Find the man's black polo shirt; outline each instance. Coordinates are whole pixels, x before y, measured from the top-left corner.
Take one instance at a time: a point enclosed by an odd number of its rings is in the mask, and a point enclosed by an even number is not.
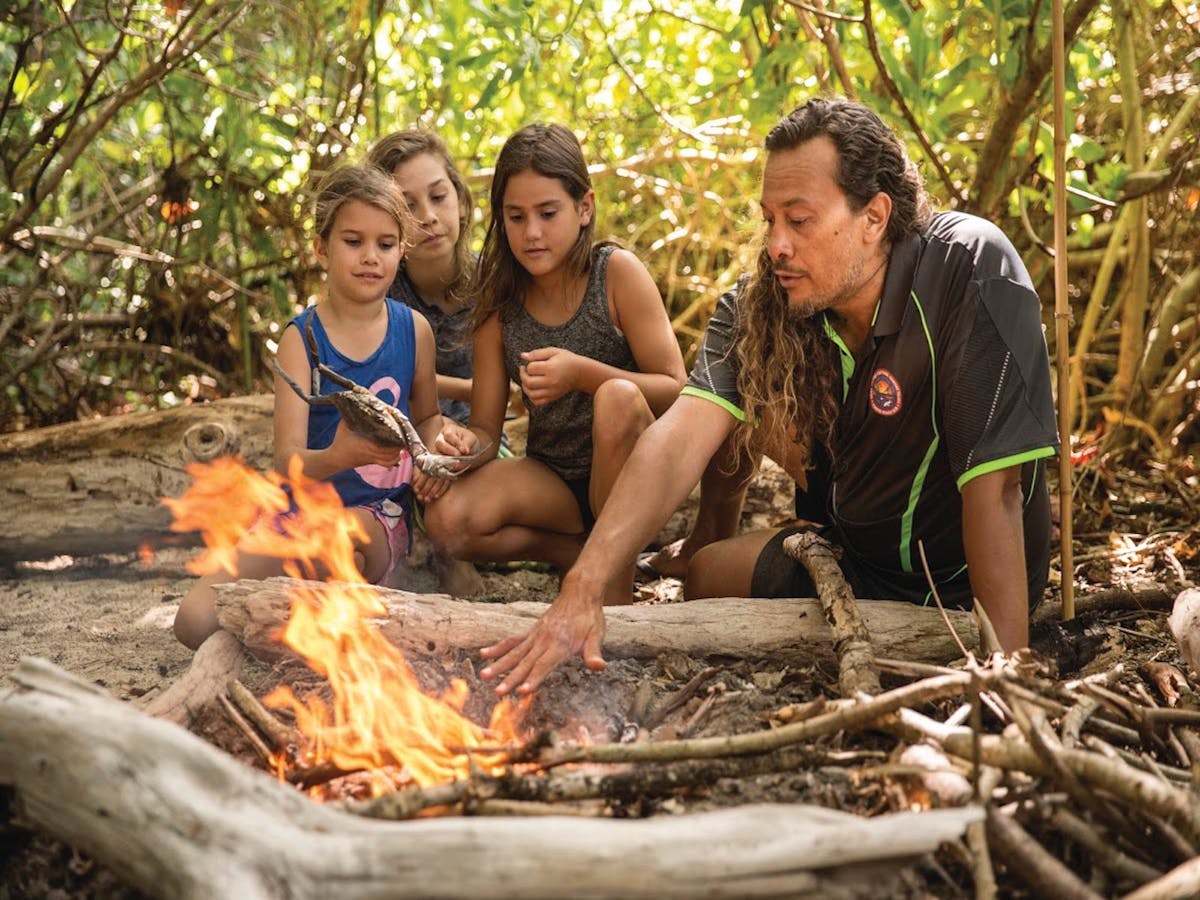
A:
[[[818,470],[811,473],[808,509],[819,499],[852,567],[882,595],[922,602],[929,596],[917,543],[922,543],[942,600],[955,605],[971,604],[962,539],[961,486],[978,475],[1021,464],[1025,504],[1025,556],[1032,601],[1040,598],[1049,561],[1049,503],[1041,460],[1055,453],[1057,441],[1048,359],[1038,299],[1022,261],[1006,237],[987,221],[961,213],[940,213],[923,232],[894,247],[870,335],[856,359],[826,319],[826,334],[837,344],[842,359],[843,401],[833,438],[832,461],[818,453]],[[744,422],[730,347],[737,310],[736,291],[730,291],[718,303],[684,393],[713,400]]]

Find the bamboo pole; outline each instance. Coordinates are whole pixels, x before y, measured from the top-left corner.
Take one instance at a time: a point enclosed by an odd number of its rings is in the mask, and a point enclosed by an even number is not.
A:
[[[1054,170],[1054,266],[1056,349],[1058,377],[1058,414],[1060,441],[1059,466],[1059,488],[1062,619],[1074,619],[1072,482],[1071,459],[1071,373],[1069,333],[1070,311],[1067,283],[1066,227],[1067,223],[1065,155],[1066,133],[1065,98],[1065,32],[1062,0],[1052,0],[1052,53],[1054,112],[1053,166]]]
[[[1147,220],[1147,198],[1143,196],[1129,203],[1127,209],[1131,217],[1127,261],[1124,272],[1125,283],[1120,304],[1120,335],[1117,372],[1112,384],[1115,406],[1128,413],[1135,393],[1137,373],[1146,344],[1145,331],[1149,300],[1150,262],[1150,235]],[[1133,171],[1144,169],[1146,155],[1139,76],[1134,32],[1136,25],[1132,2],[1124,2],[1116,18],[1118,67],[1120,75],[1126,161]],[[1108,432],[1109,439],[1119,434],[1119,429]]]

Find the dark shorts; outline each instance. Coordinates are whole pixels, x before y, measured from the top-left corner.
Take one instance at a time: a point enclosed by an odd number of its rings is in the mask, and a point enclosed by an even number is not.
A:
[[[785,537],[804,531],[815,531],[837,548],[833,527],[796,526],[782,529],[764,547],[757,560],[751,582],[751,596],[774,598],[797,597],[817,597],[816,589],[805,567],[785,554],[782,547]],[[888,581],[842,552],[838,560],[839,567],[856,598],[897,600],[922,605],[934,603],[927,586],[905,586]],[[957,583],[938,586],[938,597],[946,608],[970,610],[974,604],[968,581],[964,577]]]
[[[595,524],[596,518],[591,508],[589,496],[590,476],[572,479],[563,479],[564,484],[568,487],[575,499],[583,522],[583,531],[586,533],[591,531]]]
[[[773,598],[816,597],[816,589],[805,567],[785,554],[782,547],[785,538],[801,531],[815,531],[837,548],[838,544],[833,526],[815,527],[807,525],[781,529],[765,546],[758,557],[751,580],[751,596]],[[856,598],[896,600],[922,605],[935,605],[929,586],[915,575],[909,585],[889,578],[843,552],[837,562]],[[975,600],[964,568],[962,574],[936,587],[943,606],[949,609],[971,610]],[[1046,582],[1046,567],[1035,567],[1035,571],[1029,575],[1029,607],[1032,612],[1041,602]]]

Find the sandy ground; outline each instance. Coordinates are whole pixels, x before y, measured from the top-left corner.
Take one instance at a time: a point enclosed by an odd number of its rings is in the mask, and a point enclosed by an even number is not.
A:
[[[23,656],[39,656],[101,686],[120,699],[131,700],[158,691],[188,668],[193,653],[175,640],[171,628],[178,603],[193,579],[184,567],[195,551],[175,548],[162,552],[147,563],[135,557],[112,556],[79,558],[61,557],[48,561],[20,564],[0,585],[0,672],[7,674]]]

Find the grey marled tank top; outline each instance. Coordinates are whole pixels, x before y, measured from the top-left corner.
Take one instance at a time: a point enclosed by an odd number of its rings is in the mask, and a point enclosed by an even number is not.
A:
[[[595,249],[588,284],[580,307],[567,322],[556,326],[543,325],[521,308],[511,314],[508,321],[502,321],[505,366],[509,379],[519,385],[520,354],[533,349],[557,347],[620,369],[638,371],[627,339],[617,329],[610,316],[607,295],[607,264],[615,246],[603,245]],[[565,480],[589,477],[591,468],[593,407],[592,395],[575,390],[542,407],[529,406],[529,423],[526,455],[544,463]]]

